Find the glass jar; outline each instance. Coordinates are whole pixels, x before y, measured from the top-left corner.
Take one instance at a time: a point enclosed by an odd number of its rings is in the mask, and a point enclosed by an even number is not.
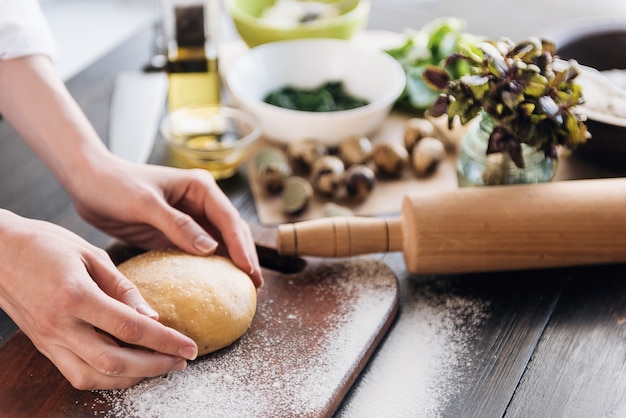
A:
[[[525,168],[518,168],[509,156],[508,152],[496,153],[487,155],[486,151],[490,135],[495,125],[494,119],[483,111],[480,116],[472,121],[461,143],[456,165],[458,182],[460,187],[508,184],[538,183],[551,181],[555,174],[557,166],[557,159],[546,157],[543,151],[535,149],[525,144],[521,144]]]

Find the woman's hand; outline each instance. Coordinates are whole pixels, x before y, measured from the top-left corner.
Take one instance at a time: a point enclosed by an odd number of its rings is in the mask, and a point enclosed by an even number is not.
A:
[[[219,244],[226,244],[220,250],[227,253],[236,265],[249,274],[257,287],[262,281],[256,250],[248,227],[208,172],[201,170],[183,170],[165,167],[131,164],[112,155],[106,148],[76,102],[72,98],[47,57],[34,55],[0,62],[0,111],[34,150],[68,192],[81,216],[101,230],[125,241],[146,248],[177,246],[190,253],[207,255],[215,252]]]
[[[148,377],[185,369],[187,359],[194,359],[197,355],[197,346],[191,339],[155,320],[157,315],[147,304],[134,285],[121,274],[104,251],[93,246],[67,230],[47,222],[22,218],[5,210],[0,210],[0,306],[16,323],[42,353],[48,357],[76,389],[100,389],[128,387]]]
[[[150,249],[176,246],[192,254],[207,255],[217,251],[230,257],[237,266],[249,275],[257,287],[263,285],[258,257],[249,227],[209,173],[204,170],[185,170],[159,166],[131,164],[109,154],[104,161],[93,168],[82,170],[67,188],[79,213],[85,220],[107,233],[124,241],[142,248]]]

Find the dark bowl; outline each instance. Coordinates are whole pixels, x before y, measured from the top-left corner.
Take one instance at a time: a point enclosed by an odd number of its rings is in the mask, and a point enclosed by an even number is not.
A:
[[[555,43],[558,55],[564,59],[574,59],[581,64],[600,70],[621,69],[626,69],[626,17],[615,18],[605,17],[601,18],[585,18],[564,22],[549,28],[541,33],[541,37]],[[626,162],[626,119],[606,118],[601,115],[594,117],[588,115],[587,126],[592,138],[585,144],[579,147],[576,152],[588,159],[608,167],[623,167]]]

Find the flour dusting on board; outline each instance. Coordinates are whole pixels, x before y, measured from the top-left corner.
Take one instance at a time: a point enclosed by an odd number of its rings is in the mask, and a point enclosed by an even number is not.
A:
[[[303,276],[294,277],[284,276],[260,289],[258,310],[252,327],[241,339],[229,347],[191,363],[185,371],[149,379],[127,390],[97,391],[97,402],[93,405],[94,415],[134,417],[213,417],[320,416],[328,414],[328,400],[333,398],[344,383],[379,331],[381,319],[388,317],[396,301],[397,289],[395,275],[381,262],[364,260],[319,266]],[[327,320],[323,331],[312,318],[313,313],[319,317],[321,313]],[[285,292],[289,292],[290,298],[280,298]]]
[[[415,283],[408,283],[414,287],[406,292],[409,296],[402,303],[402,314],[377,354],[371,361],[338,416],[342,418],[407,417],[431,418],[443,416],[443,410],[448,402],[452,402],[461,385],[457,371],[469,361],[468,348],[470,339],[475,335],[487,315],[487,303],[464,296],[455,295],[445,283],[439,289],[437,284],[420,285]]]

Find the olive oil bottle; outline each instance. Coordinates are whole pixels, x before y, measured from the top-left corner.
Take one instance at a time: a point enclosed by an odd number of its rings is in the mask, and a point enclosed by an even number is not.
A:
[[[219,0],[192,1],[188,0],[163,0],[163,26],[166,43],[167,64],[166,69],[169,81],[168,98],[168,108],[170,112],[185,106],[192,106],[218,104],[221,100],[221,82],[218,69],[217,45],[219,32],[218,24],[219,20],[220,6]]]

